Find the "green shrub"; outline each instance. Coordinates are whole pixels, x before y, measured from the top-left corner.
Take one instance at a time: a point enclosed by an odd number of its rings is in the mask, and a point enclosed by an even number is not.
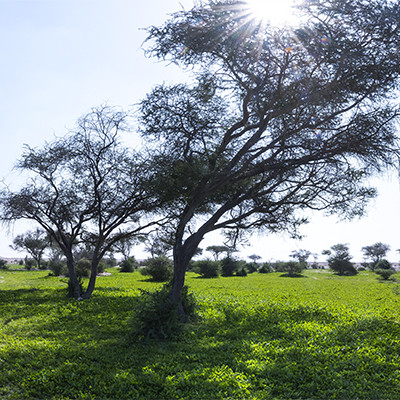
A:
[[[184,325],[181,320],[178,310],[179,310],[178,303],[172,303],[169,299],[170,285],[164,285],[162,289],[152,292],[141,290],[141,294],[138,299],[139,303],[136,307],[134,315],[132,319],[132,334],[133,338],[141,338],[148,339],[165,340],[173,338],[180,334]],[[182,290],[180,302],[181,301],[184,313],[188,319],[192,319],[195,315],[196,303],[193,295],[188,293],[188,288],[185,286]]]
[[[292,277],[299,276],[302,272],[304,269],[304,263],[300,262],[293,261],[290,261],[286,262],[281,262],[277,263],[276,267],[276,271],[278,272],[282,272],[286,274],[286,276]]]
[[[61,261],[52,261],[49,263],[49,267],[51,271],[51,274],[55,276],[65,275],[67,276],[68,275],[68,271],[67,267],[65,263]]]
[[[273,269],[270,263],[266,262],[267,263],[264,263],[258,271],[260,273],[269,273],[273,272]]]
[[[75,267],[77,276],[82,277],[88,277],[90,276],[91,268],[91,261],[85,258],[82,258],[76,263]]]
[[[375,271],[374,272],[380,276],[383,280],[389,280],[389,279],[396,271],[392,269],[375,269]]]
[[[216,261],[208,260],[199,260],[201,261],[196,261],[194,264],[194,271],[199,274],[203,278],[214,278],[219,276],[221,272],[221,266],[220,262]]]
[[[26,258],[25,261],[25,269],[29,271],[34,267],[36,266],[36,264],[35,260],[34,260],[30,258]]]
[[[230,257],[225,257],[221,262],[222,272],[222,276],[226,277],[233,276],[238,269],[239,268],[238,263],[237,261]]]
[[[0,259],[0,269],[3,270],[7,270],[9,268],[6,261],[2,259]]]
[[[247,272],[249,273],[253,273],[258,271],[258,267],[259,268],[257,263],[256,262],[252,262],[250,263],[246,263],[245,267]]]
[[[122,261],[122,262],[120,265],[120,272],[126,273],[130,273],[134,271],[134,270],[138,268],[138,264],[134,257],[130,257],[126,259]]]
[[[153,281],[158,282],[164,282],[168,281],[172,278],[173,270],[173,263],[170,259],[165,256],[158,256],[160,257],[151,258],[146,261],[146,266],[140,270],[141,274],[145,276],[150,276]]]
[[[245,268],[241,267],[243,268],[241,268],[236,272],[236,276],[244,277],[247,276],[247,272]]]
[[[376,264],[374,269],[383,270],[390,270],[392,269],[392,265],[391,264],[388,260],[384,259],[381,260],[377,262],[379,263]]]

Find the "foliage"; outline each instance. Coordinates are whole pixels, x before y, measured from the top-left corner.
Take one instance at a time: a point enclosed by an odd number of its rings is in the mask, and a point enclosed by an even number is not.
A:
[[[381,269],[377,267],[376,267],[374,272],[380,276],[382,280],[389,280],[389,279],[392,275],[396,273],[396,271],[392,269]]]
[[[265,262],[258,271],[260,273],[269,273],[273,272],[273,269],[270,263],[269,262]]]
[[[0,270],[6,270],[10,267],[7,264],[6,260],[0,259]]]
[[[225,257],[221,262],[222,272],[222,276],[226,277],[233,276],[238,269],[239,267],[237,260],[236,260],[231,257]]]
[[[195,313],[195,301],[193,296],[188,293],[188,287],[184,288],[180,302],[171,302],[169,295],[170,290],[169,285],[165,285],[162,289],[154,292],[142,291],[137,304],[132,321],[132,335],[134,339],[140,338],[164,340],[173,338],[183,331],[183,324],[180,320],[179,311],[179,304],[183,304],[185,315],[190,318],[193,318]]]
[[[141,274],[145,276],[150,276],[154,282],[165,282],[170,280],[172,276],[173,264],[171,260],[165,256],[159,256],[146,260],[145,267],[140,270]]]
[[[384,259],[382,259],[378,261],[375,266],[376,269],[384,269],[388,270],[392,269],[392,265],[391,264],[388,260]]]
[[[236,276],[242,277],[246,277],[247,275],[247,270],[243,267],[242,267],[236,272]]]
[[[200,261],[196,261],[192,264],[194,264],[193,270],[197,273],[203,278],[214,278],[218,277],[221,273],[221,264],[219,261],[205,260],[198,260]]]
[[[142,222],[143,213],[157,208],[157,203],[149,193],[149,184],[150,176],[146,162],[134,151],[122,145],[120,141],[121,133],[129,129],[128,119],[129,115],[125,112],[109,106],[99,106],[77,120],[75,128],[67,135],[56,139],[40,148],[32,148],[28,146],[17,164],[18,169],[30,174],[20,189],[14,192],[7,187],[0,191],[0,220],[7,223],[22,219],[32,220],[39,224],[47,233],[52,242],[58,246],[65,256],[71,282],[75,287],[75,297],[90,297],[95,287],[99,263],[107,251],[112,250],[113,245],[126,238],[134,237],[156,221]],[[90,280],[85,293],[81,293],[74,266],[74,252],[82,243],[89,248],[91,264]]]
[[[335,272],[339,275],[353,275],[357,274],[357,270],[355,269],[354,265],[351,261],[351,258],[348,245],[344,244],[337,244],[330,247],[332,248],[329,250],[324,250],[323,254],[329,255],[328,262],[329,268]],[[333,253],[331,252],[332,249]]]
[[[128,258],[123,260],[120,265],[120,272],[129,273],[130,273],[137,269],[138,268],[138,264],[135,258],[133,257],[128,257]]]
[[[50,244],[49,239],[45,231],[42,229],[37,228],[37,229],[33,231],[29,231],[23,234],[17,235],[13,240],[13,245],[11,246],[14,250],[18,250],[27,251],[30,255],[35,261],[38,268],[42,270],[41,262],[44,252],[48,248]]]
[[[55,276],[65,275],[68,276],[68,269],[65,263],[66,262],[64,262],[60,260],[51,260],[49,264],[50,269],[52,274]]]
[[[285,273],[285,276],[292,277],[300,276],[303,271],[305,267],[304,263],[300,262],[290,261],[286,262],[282,262],[276,263],[275,267],[275,271],[277,272],[281,272]]]
[[[187,283],[198,304],[197,313],[200,319],[183,327],[185,334],[168,341],[149,340],[146,344],[132,338],[132,315],[139,307],[141,289],[152,293],[161,285],[143,280],[139,272],[123,275],[110,268],[111,276],[99,277],[97,289],[90,301],[65,300],[65,285],[56,277],[48,277],[46,271],[1,271],[0,312],[1,361],[0,366],[0,397],[8,400],[71,399],[172,399],[259,400],[282,399],[359,399],[368,400],[400,398],[400,362],[398,354],[400,331],[400,295],[396,284],[379,282],[373,273],[367,272],[350,277],[341,277],[325,271],[308,270],[303,273],[310,279],[281,279],[278,274],[253,274],[244,279],[226,278],[211,282],[189,273]]]
[[[221,253],[228,253],[230,250],[230,248],[226,246],[222,245],[211,245],[206,248],[206,250],[212,253],[214,257],[215,261],[217,261]]]
[[[26,270],[30,271],[32,268],[36,266],[36,261],[32,258],[25,257],[24,264],[24,265],[26,269]]]
[[[253,273],[258,271],[259,266],[256,262],[252,262],[250,263],[246,263],[245,268],[248,273]]]
[[[381,242],[378,242],[374,244],[369,246],[362,247],[362,250],[364,254],[364,257],[371,260],[369,264],[367,266],[372,270],[379,267],[376,265],[385,257],[387,253],[390,249],[390,246]]]
[[[83,277],[90,277],[91,269],[91,261],[87,259],[83,258],[84,259],[81,259],[77,262],[75,267],[76,269],[77,276],[82,278]]]
[[[155,87],[140,104],[139,115],[140,129],[144,139],[154,151],[154,187],[170,220],[164,227],[174,242],[175,275],[171,292],[176,296],[184,283],[185,273],[197,247],[207,233],[223,230],[238,234],[260,229],[273,232],[286,230],[297,236],[299,226],[307,221],[303,209],[323,210],[350,218],[361,215],[366,205],[376,192],[368,183],[368,177],[390,165],[397,165],[398,142],[396,125],[399,111],[393,99],[397,89],[400,75],[400,53],[399,6],[389,0],[354,1],[338,0],[298,2],[304,16],[296,29],[260,23],[245,10],[245,2],[232,0],[200,1],[191,9],[175,13],[161,26],[148,28],[147,54],[192,71],[194,77],[190,84],[162,84]]]

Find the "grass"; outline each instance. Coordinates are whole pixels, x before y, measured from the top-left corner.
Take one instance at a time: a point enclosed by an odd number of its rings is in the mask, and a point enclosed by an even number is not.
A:
[[[140,343],[132,341],[130,334],[130,319],[135,309],[140,289],[152,290],[161,285],[146,281],[139,273],[125,274],[110,269],[111,276],[99,277],[97,289],[90,300],[81,302],[65,298],[66,283],[57,278],[47,276],[47,271],[0,271],[0,399],[204,399],[400,399],[400,289],[398,283],[379,281],[374,273],[365,272],[353,277],[339,277],[325,271],[307,271],[302,278],[283,278],[278,274],[252,274],[242,278],[198,279],[196,274],[188,274],[187,283],[200,303],[200,322],[186,326],[184,335],[177,341]]]

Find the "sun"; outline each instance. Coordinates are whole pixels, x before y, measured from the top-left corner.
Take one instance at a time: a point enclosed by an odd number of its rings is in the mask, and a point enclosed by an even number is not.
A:
[[[246,0],[250,11],[254,19],[277,26],[282,25],[291,25],[295,24],[297,19],[296,10],[294,6],[294,0]]]

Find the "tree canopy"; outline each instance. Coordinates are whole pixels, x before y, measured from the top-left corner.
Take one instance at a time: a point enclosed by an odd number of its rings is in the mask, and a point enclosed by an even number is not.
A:
[[[304,15],[297,28],[275,27],[255,19],[243,1],[229,0],[202,2],[191,10],[175,13],[163,26],[149,28],[149,54],[192,70],[195,78],[192,84],[162,85],[156,87],[141,103],[141,128],[143,136],[156,143],[158,195],[167,201],[165,209],[172,221],[169,228],[174,240],[174,260],[175,268],[171,297],[178,299],[187,264],[206,233],[226,228],[238,233],[243,230],[262,229],[269,231],[288,230],[295,234],[298,226],[306,221],[301,210],[324,210],[347,218],[362,215],[367,202],[376,192],[365,183],[367,178],[382,168],[395,163],[398,149],[395,125],[400,111],[392,96],[397,88],[400,69],[400,9],[398,1],[310,0],[299,6]]]

